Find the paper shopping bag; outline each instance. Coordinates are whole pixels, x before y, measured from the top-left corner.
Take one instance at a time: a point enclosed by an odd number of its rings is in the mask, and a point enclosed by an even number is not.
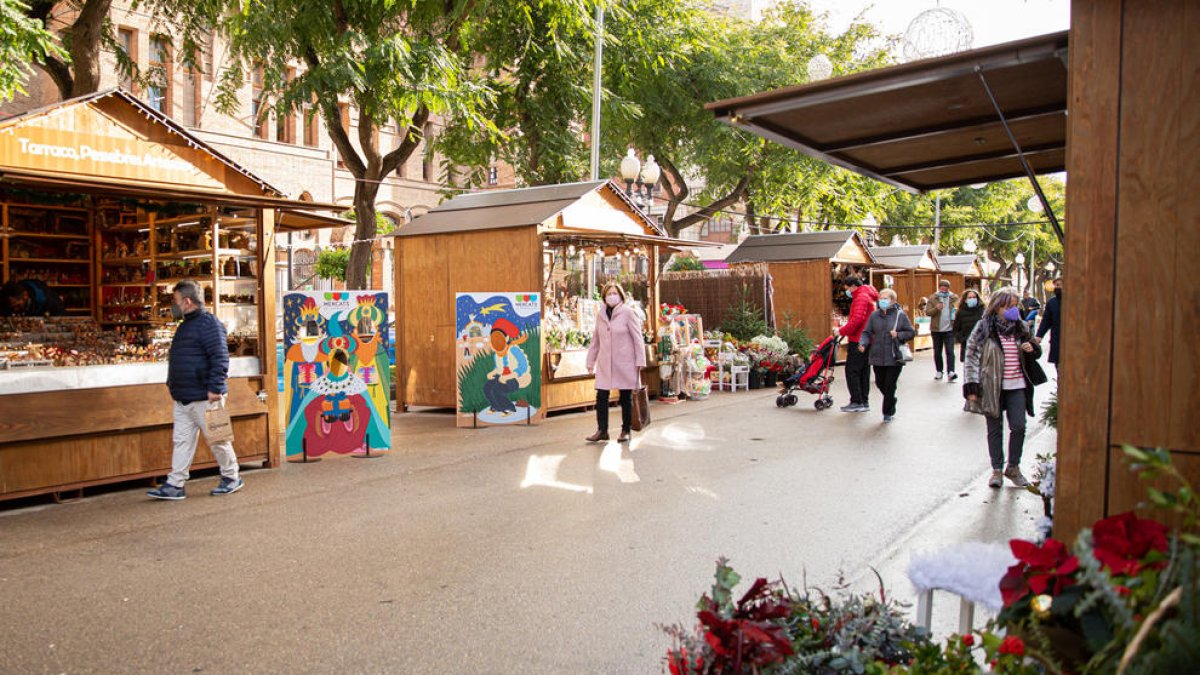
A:
[[[224,406],[224,401],[210,403],[205,413],[205,437],[210,446],[216,443],[233,441],[233,433],[232,424],[228,409]]]

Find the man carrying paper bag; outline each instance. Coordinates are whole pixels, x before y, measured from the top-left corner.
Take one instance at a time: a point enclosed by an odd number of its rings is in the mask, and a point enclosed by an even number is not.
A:
[[[147,494],[155,499],[182,500],[186,496],[184,490],[200,433],[204,431],[211,451],[221,470],[220,484],[212,491],[211,495],[227,495],[244,487],[232,443],[232,428],[224,402],[229,362],[225,328],[216,317],[204,310],[203,291],[195,281],[183,280],[174,287],[172,314],[177,319],[182,319],[170,347],[167,384],[174,402],[174,420],[172,470],[163,485]]]

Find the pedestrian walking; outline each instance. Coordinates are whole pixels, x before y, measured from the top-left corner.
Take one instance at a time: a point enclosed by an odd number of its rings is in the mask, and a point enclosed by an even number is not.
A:
[[[62,299],[54,289],[45,282],[38,279],[25,279],[20,281],[11,281],[0,287],[0,296],[4,297],[0,304],[0,316],[36,317],[47,316],[62,316],[66,313]]]
[[[1057,374],[1060,355],[1060,329],[1062,313],[1062,293],[1063,281],[1060,277],[1054,280],[1054,296],[1047,301],[1044,313],[1035,338],[1035,342],[1040,345],[1042,339],[1048,332],[1050,336],[1049,362],[1054,364]]]
[[[1033,402],[1034,386],[1045,381],[1045,376],[1037,362],[1041,352],[1021,314],[1018,295],[1013,288],[1005,288],[992,295],[984,315],[971,334],[967,346],[963,392],[967,401],[964,410],[985,415],[988,447],[993,472],[988,484],[995,489],[1001,487],[1005,476],[1017,487],[1025,487],[1029,484],[1020,471],[1027,417],[1034,414]],[[1003,417],[1007,417],[1009,432],[1007,466],[1005,460],[1003,441]]]
[[[850,399],[849,404],[840,408],[844,412],[869,412],[869,392],[871,384],[871,370],[867,354],[858,349],[860,337],[880,295],[874,287],[863,283],[862,279],[854,274],[845,278],[842,283],[844,293],[852,299],[848,319],[845,325],[838,329],[837,334],[845,338],[847,342],[847,357],[844,372]]]
[[[604,307],[598,311],[587,361],[588,371],[595,374],[597,431],[586,439],[590,442],[608,441],[609,412],[608,407],[611,389],[619,389],[622,425],[618,442],[627,442],[631,436],[633,406],[632,397],[633,390],[641,386],[641,369],[647,364],[642,329],[642,322],[637,313],[627,304],[625,291],[618,284],[610,283],[603,288]]]
[[[953,329],[956,341],[960,347],[959,360],[965,364],[967,342],[976,325],[983,316],[985,308],[979,292],[973,289],[968,289],[964,293],[955,314]]]
[[[167,385],[174,403],[174,417],[172,471],[160,487],[147,493],[152,498],[166,500],[181,500],[185,498],[185,485],[201,431],[205,429],[205,413],[210,405],[222,403],[227,392],[227,379],[229,360],[225,328],[217,318],[203,308],[203,289],[195,281],[185,280],[175,285],[173,292],[172,316],[180,322],[169,349]],[[226,495],[237,491],[245,485],[239,474],[239,466],[231,441],[210,443],[210,451],[220,466],[221,478],[219,485],[211,491],[211,495]]]
[[[948,381],[952,382],[956,380],[954,346],[953,320],[959,299],[950,289],[950,282],[943,278],[939,283],[939,290],[927,299],[925,313],[931,320],[931,331],[936,372],[935,379],[941,380],[944,373],[948,373]]]
[[[1025,290],[1020,305],[1023,318],[1031,326],[1034,324],[1042,307],[1041,303],[1037,298],[1033,296],[1031,290]]]
[[[876,384],[883,396],[883,422],[890,423],[895,418],[897,401],[896,392],[898,380],[905,362],[901,355],[900,348],[915,336],[915,330],[909,318],[898,305],[895,290],[885,289],[879,292],[878,309],[871,314],[860,339],[859,351],[867,354],[875,376]]]

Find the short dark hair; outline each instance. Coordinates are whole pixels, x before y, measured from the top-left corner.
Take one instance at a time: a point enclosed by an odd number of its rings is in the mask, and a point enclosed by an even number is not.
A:
[[[173,291],[178,293],[184,298],[192,300],[198,306],[203,306],[203,291],[198,283],[190,279],[186,279],[179,282],[174,286]]]
[[[863,286],[863,281],[859,276],[855,275],[848,275],[842,280],[842,284],[848,286]]]

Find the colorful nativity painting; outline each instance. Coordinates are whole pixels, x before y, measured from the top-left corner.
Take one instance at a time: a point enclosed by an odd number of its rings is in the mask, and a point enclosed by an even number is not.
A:
[[[541,310],[540,293],[459,293],[456,297],[456,339],[457,425],[462,427],[537,423],[542,418],[541,383]]]
[[[389,410],[390,382],[388,355],[388,293],[375,291],[319,291],[315,292],[288,292],[283,295],[284,394],[287,413],[286,452],[287,456],[361,453],[389,448],[391,439]]]

